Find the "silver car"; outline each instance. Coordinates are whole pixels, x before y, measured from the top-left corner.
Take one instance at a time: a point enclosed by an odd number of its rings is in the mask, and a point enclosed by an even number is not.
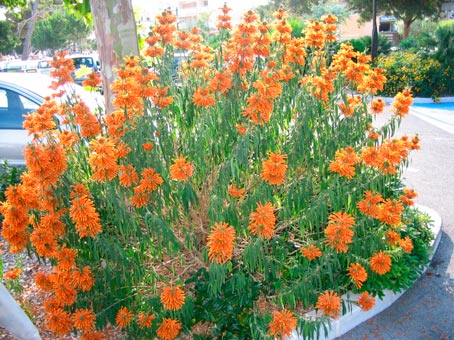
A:
[[[0,73],[0,163],[6,162],[10,165],[25,165],[23,150],[25,146],[31,138],[23,127],[24,115],[35,111],[43,102],[45,97],[50,96],[54,91],[49,88],[53,78],[37,73],[33,74],[21,73]],[[78,94],[90,108],[94,109],[102,107],[102,98],[98,94],[85,91],[82,87],[75,84],[71,84],[71,90]]]

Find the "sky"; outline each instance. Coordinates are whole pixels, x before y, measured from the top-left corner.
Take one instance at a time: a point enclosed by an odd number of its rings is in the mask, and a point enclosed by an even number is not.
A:
[[[153,0],[132,0],[133,7],[140,9],[147,13],[147,17],[148,16],[154,17],[165,9],[170,7],[174,13],[179,0],[163,0],[159,1]],[[268,2],[268,0],[232,0],[228,1],[224,0],[208,0],[211,8],[212,4],[219,5],[215,8],[219,8],[223,6],[224,2],[226,2],[228,7],[229,7],[233,10],[229,14],[233,17],[237,16],[241,16],[246,10],[262,5],[266,5]]]

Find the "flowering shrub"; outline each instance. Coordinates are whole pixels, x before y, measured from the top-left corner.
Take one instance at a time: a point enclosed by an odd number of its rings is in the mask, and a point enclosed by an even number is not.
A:
[[[342,294],[350,290],[362,294],[356,303],[368,311],[385,289],[399,290],[411,284],[427,258],[430,231],[412,206],[416,192],[401,187],[400,175],[410,151],[420,148],[418,137],[393,138],[393,132],[407,112],[413,98],[408,90],[398,94],[392,108],[394,116],[382,127],[372,127],[373,118],[384,110],[385,102],[375,96],[386,81],[381,70],[370,66],[368,58],[345,43],[333,57],[326,52],[334,41],[336,17],[326,16],[319,22],[308,22],[302,38],[293,38],[283,10],[279,10],[272,25],[261,22],[253,11],[246,12],[241,23],[232,30],[226,6],[219,17],[219,48],[215,50],[203,44],[196,28],[189,32],[176,30],[176,17],[169,11],[163,12],[146,41],[143,58],[128,57],[111,87],[115,93],[113,112],[93,112],[76,98],[66,105],[58,105],[50,98],[37,112],[28,116],[24,124],[35,138],[25,151],[28,168],[19,185],[8,188],[1,210],[5,218],[2,233],[14,253],[28,246],[53,265],[53,270],[36,274],[36,285],[49,294],[45,306],[48,327],[57,335],[79,332],[82,339],[103,339],[101,328],[109,322],[118,326],[135,339],[154,338],[168,340],[191,335],[195,339],[260,339],[286,337],[296,329],[305,336],[314,337],[322,325],[342,314]],[[67,86],[72,68],[65,58],[55,60],[57,96]],[[175,52],[186,54],[186,60],[175,69],[173,61]],[[305,312],[317,310],[316,318],[305,317]],[[97,79],[91,78],[85,85],[95,88]],[[53,118],[56,113],[63,121],[59,127]]]
[[[398,92],[410,86],[414,96],[423,97],[435,97],[454,93],[454,89],[452,85],[454,80],[454,73],[451,66],[442,66],[439,61],[431,57],[422,57],[416,53],[402,52],[395,52],[389,56],[378,58],[377,67],[382,68],[387,79],[383,90],[379,93],[386,96],[393,96]]]

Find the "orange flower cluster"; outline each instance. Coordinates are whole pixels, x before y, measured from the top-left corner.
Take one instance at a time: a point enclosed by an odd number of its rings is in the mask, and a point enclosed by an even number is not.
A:
[[[353,217],[347,213],[341,212],[332,213],[329,218],[328,224],[324,232],[327,238],[326,242],[338,252],[344,253],[347,252],[349,245],[352,241],[354,234],[353,230],[350,228],[356,223]]]
[[[220,8],[222,12],[222,15],[219,15],[217,18],[218,21],[216,27],[220,30],[231,30],[232,28],[231,21],[231,17],[228,13],[232,10],[226,4],[225,2],[224,5],[222,8]]]
[[[385,274],[391,270],[392,260],[390,255],[385,253],[381,251],[371,256],[370,261],[371,270],[380,275],[384,275]]]
[[[403,189],[404,193],[404,194],[400,196],[400,199],[404,205],[413,206],[414,204],[414,200],[412,200],[418,196],[418,195],[413,189],[405,188]]]
[[[272,315],[272,319],[269,324],[269,328],[268,333],[276,338],[287,339],[291,334],[294,329],[296,329],[297,324],[297,320],[293,313],[285,309],[281,311],[273,311]]]
[[[329,316],[333,318],[338,318],[341,310],[341,305],[342,299],[338,296],[339,295],[330,289],[319,296],[316,304],[316,308],[322,310],[324,314]]]
[[[339,110],[340,108],[342,114],[346,116],[352,116],[355,111],[356,108],[361,108],[362,104],[362,98],[359,96],[346,96],[347,101],[339,103]]]
[[[210,261],[216,262],[220,264],[224,263],[232,258],[233,254],[234,244],[236,231],[235,231],[234,227],[230,226],[226,223],[222,222],[223,223],[217,223],[212,227],[211,232],[207,239],[208,254]]]
[[[245,195],[245,191],[246,190],[237,188],[235,184],[233,184],[229,186],[228,193],[231,196],[235,198],[240,198],[244,196]]]
[[[379,68],[375,68],[371,70],[369,69],[362,81],[357,88],[359,92],[370,94],[377,94],[378,91],[383,91],[384,83],[386,82],[386,78],[383,73],[384,71]]]
[[[13,280],[19,277],[22,272],[22,269],[18,268],[12,268],[3,273],[5,274],[2,276],[7,280]]]
[[[311,261],[323,255],[322,251],[317,247],[313,245],[309,245],[305,247],[301,247],[300,250],[303,256],[307,258],[307,259]]]
[[[412,94],[410,89],[406,89],[398,93],[397,94],[393,103],[392,104],[392,110],[394,114],[400,117],[404,117],[409,113],[409,109],[412,103],[413,103],[413,99]]]
[[[116,143],[110,138],[102,137],[98,137],[97,139],[93,139],[90,143],[90,149],[91,153],[89,157],[89,163],[93,171],[92,178],[97,181],[102,182],[115,178],[118,172],[118,168],[117,161],[119,157],[118,150]]]
[[[153,27],[153,32],[160,36],[161,40],[163,44],[171,44],[174,42],[176,29],[177,16],[172,13],[170,9],[169,9],[162,12],[161,15],[156,16],[156,20],[160,23]]]
[[[260,75],[260,79],[259,79],[253,83],[253,87],[258,91],[247,98],[248,104],[243,110],[242,115],[251,120],[255,124],[262,125],[269,122],[273,111],[274,100],[279,97],[282,92],[282,87],[278,80],[280,79],[279,75],[274,72],[263,71]]]
[[[262,170],[261,175],[262,179],[272,185],[280,185],[284,182],[287,169],[286,159],[288,155],[270,152],[269,159],[265,160],[262,164]]]
[[[82,102],[78,102],[72,106],[72,110],[74,114],[74,122],[80,125],[81,133],[81,137],[93,137],[97,135],[101,132],[101,128],[97,118],[90,110],[90,109],[86,104]]]
[[[370,110],[371,110],[373,114],[378,114],[382,113],[386,105],[385,101],[381,98],[375,98],[371,101],[370,106]]]
[[[364,267],[360,264],[356,263],[351,263],[347,269],[348,273],[348,275],[354,282],[357,289],[361,288],[363,284],[367,279],[367,276],[368,278],[367,272]]]
[[[142,207],[146,205],[152,192],[158,189],[163,182],[162,178],[152,167],[143,169],[141,178],[138,185],[134,188],[134,194],[131,199],[132,204],[137,208]],[[134,176],[134,172],[132,172],[131,175]]]
[[[71,206],[69,212],[72,220],[78,233],[81,238],[89,236],[94,237],[102,231],[102,228],[99,215],[91,198],[88,189],[80,185],[75,186],[71,195]]]
[[[367,190],[364,194],[364,199],[358,202],[357,206],[362,213],[370,216],[376,218],[380,215],[380,205],[383,201],[383,198],[381,194],[372,192],[373,191]]]
[[[268,202],[263,205],[258,201],[256,211],[251,213],[249,222],[248,229],[252,235],[257,235],[265,239],[271,239],[274,234],[274,229],[276,221],[276,218],[274,214],[274,207],[272,203]]]
[[[139,312],[139,313],[137,316],[136,322],[137,324],[140,329],[146,328],[150,328],[152,325],[152,321],[154,320],[155,316],[154,314],[151,315],[147,313],[143,312]]]
[[[193,101],[196,106],[205,107],[209,107],[214,106],[216,102],[214,96],[210,93],[209,89],[198,87],[195,91],[193,95]]]
[[[168,286],[164,287],[160,296],[160,300],[166,310],[172,310],[176,311],[181,309],[184,304],[185,300],[185,295],[184,291],[179,287],[181,286],[172,287],[174,286]]]
[[[54,186],[67,168],[67,165],[65,151],[62,145],[55,142],[56,143],[44,144],[31,143],[25,147],[24,156],[28,169],[28,173],[36,184],[43,188],[48,188]]]
[[[349,147],[336,151],[335,156],[335,160],[330,163],[329,168],[330,171],[339,173],[340,176],[343,176],[349,179],[353,178],[355,174],[355,165],[359,162],[359,158],[356,154],[353,148]]]
[[[161,324],[157,330],[157,335],[163,340],[172,340],[176,338],[179,334],[181,330],[182,326],[180,322],[178,320],[169,318],[164,318]]]
[[[368,147],[362,150],[360,157],[363,162],[367,165],[378,169],[385,174],[396,174],[398,166],[405,160],[408,158],[409,151],[418,148],[417,142],[420,140],[416,140],[416,145],[413,141],[409,141],[407,136],[404,136],[399,139],[395,138],[391,140],[387,139],[380,145],[376,147]]]
[[[187,156],[186,158],[180,155],[180,157],[176,159],[174,159],[174,163],[170,167],[170,175],[173,180],[182,181],[186,181],[192,176],[193,172],[193,166],[191,162],[186,161]]]
[[[72,74],[75,70],[75,67],[71,58],[66,58],[69,52],[65,51],[56,52],[55,57],[49,62],[53,69],[50,73],[50,75],[53,79],[51,88],[56,91],[58,87],[65,84],[74,82]]]
[[[358,304],[361,308],[363,311],[367,311],[371,309],[375,306],[375,298],[372,296],[366,291],[367,292],[363,292],[358,299]]]

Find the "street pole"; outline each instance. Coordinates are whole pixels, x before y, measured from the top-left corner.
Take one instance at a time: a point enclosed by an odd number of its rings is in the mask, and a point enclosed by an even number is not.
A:
[[[372,14],[373,18],[372,29],[372,40],[371,53],[371,57],[372,63],[373,63],[378,53],[378,41],[377,22],[376,18],[377,14],[377,7],[376,0],[372,0]]]

